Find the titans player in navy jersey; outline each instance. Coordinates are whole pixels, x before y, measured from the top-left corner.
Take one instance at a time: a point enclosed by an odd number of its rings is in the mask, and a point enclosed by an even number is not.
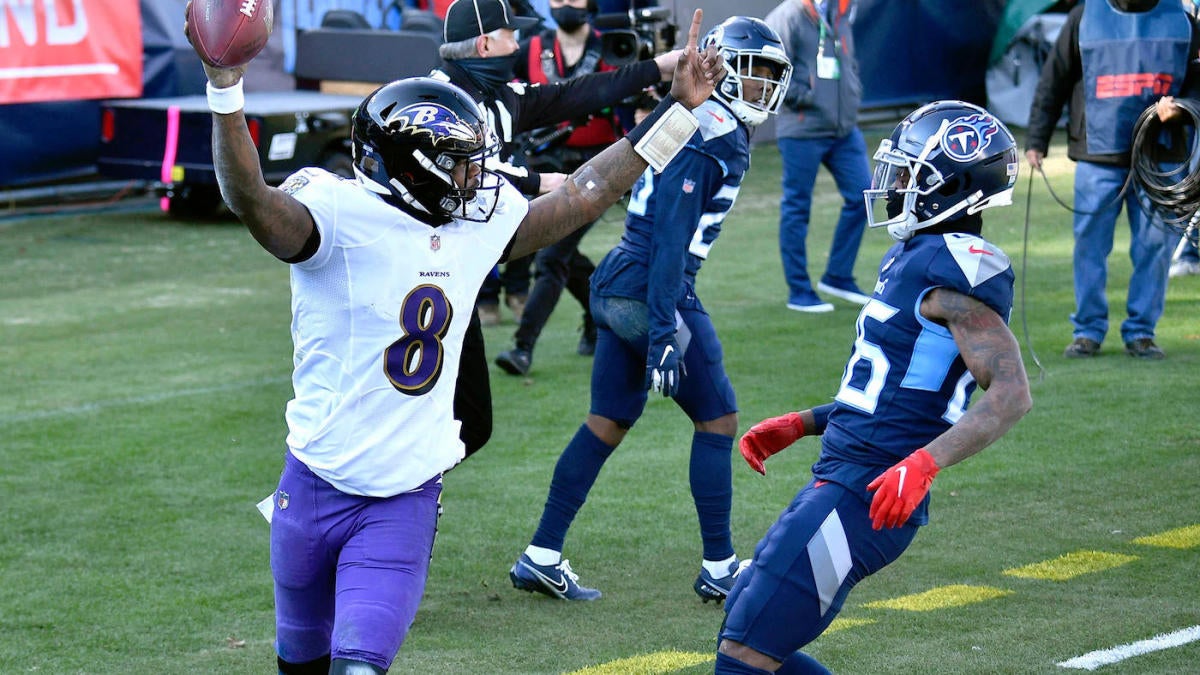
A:
[[[981,237],[982,209],[1010,204],[1019,161],[1012,135],[998,119],[979,107],[956,101],[941,101],[922,107],[905,118],[877,150],[875,175],[866,196],[872,226],[885,226],[898,242],[884,255],[873,295],[857,318],[855,343],[834,403],[762,421],[743,436],[739,450],[754,469],[766,473],[762,461],[804,435],[823,434],[821,454],[812,468],[813,476],[759,543],[752,563],[741,572],[729,597],[717,655],[715,673],[828,673],[822,665],[799,650],[827,629],[855,584],[898,558],[926,522],[930,484],[940,469],[969,457],[997,440],[1031,408],[1031,397],[1018,345],[1006,322],[1012,307],[1014,274],[1005,253]],[[985,392],[967,408],[977,385]]]
[[[695,278],[736,198],[750,159],[749,130],[778,109],[790,77],[791,65],[775,32],[758,18],[733,17],[708,32],[701,45],[717,47],[726,66],[726,76],[709,100],[694,111],[701,125],[686,147],[659,175],[647,169],[632,189],[624,235],[592,275],[591,309],[599,330],[592,376],[590,413],[558,460],[541,520],[529,546],[509,572],[516,588],[570,600],[590,600],[601,596],[598,590],[582,587],[561,553],[567,531],[609,455],[641,415],[651,390],[673,398],[694,424],[689,475],[703,543],[701,571],[693,587],[703,600],[723,600],[731,587],[737,564],[730,529],[732,490],[730,455],[737,426],[735,394],[721,362],[721,346],[711,320],[695,293]]]

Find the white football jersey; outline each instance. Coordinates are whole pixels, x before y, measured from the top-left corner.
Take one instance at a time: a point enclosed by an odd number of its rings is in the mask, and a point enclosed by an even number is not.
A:
[[[458,221],[432,228],[393,207],[354,180],[343,179],[320,169],[303,169],[280,186],[308,207],[321,234],[320,247],[310,259],[291,266],[294,399],[287,404],[288,446],[314,473],[348,494],[385,497],[411,490],[460,461],[465,453],[452,407],[462,344],[481,283],[499,259],[528,210],[528,202],[507,182],[502,186],[498,205],[489,223]]]

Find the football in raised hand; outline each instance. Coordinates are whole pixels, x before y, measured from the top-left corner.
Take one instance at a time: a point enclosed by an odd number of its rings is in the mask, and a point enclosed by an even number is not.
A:
[[[215,66],[229,68],[241,66],[253,59],[265,46],[271,33],[273,18],[272,0],[191,0],[188,6],[188,33],[196,51],[204,61]]]

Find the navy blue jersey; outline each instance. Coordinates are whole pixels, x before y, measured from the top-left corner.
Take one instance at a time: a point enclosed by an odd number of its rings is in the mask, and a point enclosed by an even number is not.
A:
[[[675,305],[694,296],[694,280],[736,198],[750,161],[749,135],[746,127],[720,102],[710,99],[693,111],[701,125],[687,145],[659,175],[648,168],[633,187],[623,236],[619,244],[606,256],[592,276],[592,292],[601,296],[631,298],[648,304],[651,343],[667,339],[675,332]]]
[[[884,256],[872,299],[863,307],[856,324],[857,335],[824,436],[821,455],[814,469],[814,475],[859,490],[880,472],[940,435],[963,415],[976,385],[948,328],[920,316],[920,303],[933,288],[948,288],[977,299],[1007,319],[1012,311],[1014,275],[1008,257],[998,248],[973,234],[921,234],[893,246]],[[924,518],[923,507],[915,517]]]

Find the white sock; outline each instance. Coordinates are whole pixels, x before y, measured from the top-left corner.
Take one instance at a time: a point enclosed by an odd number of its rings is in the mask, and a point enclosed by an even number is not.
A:
[[[731,574],[730,567],[737,559],[736,554],[722,561],[711,561],[706,559],[702,561],[703,568],[715,579],[723,578]]]
[[[558,565],[561,561],[561,552],[545,548],[530,545],[526,548],[525,553],[535,564],[544,566],[549,565]]]

